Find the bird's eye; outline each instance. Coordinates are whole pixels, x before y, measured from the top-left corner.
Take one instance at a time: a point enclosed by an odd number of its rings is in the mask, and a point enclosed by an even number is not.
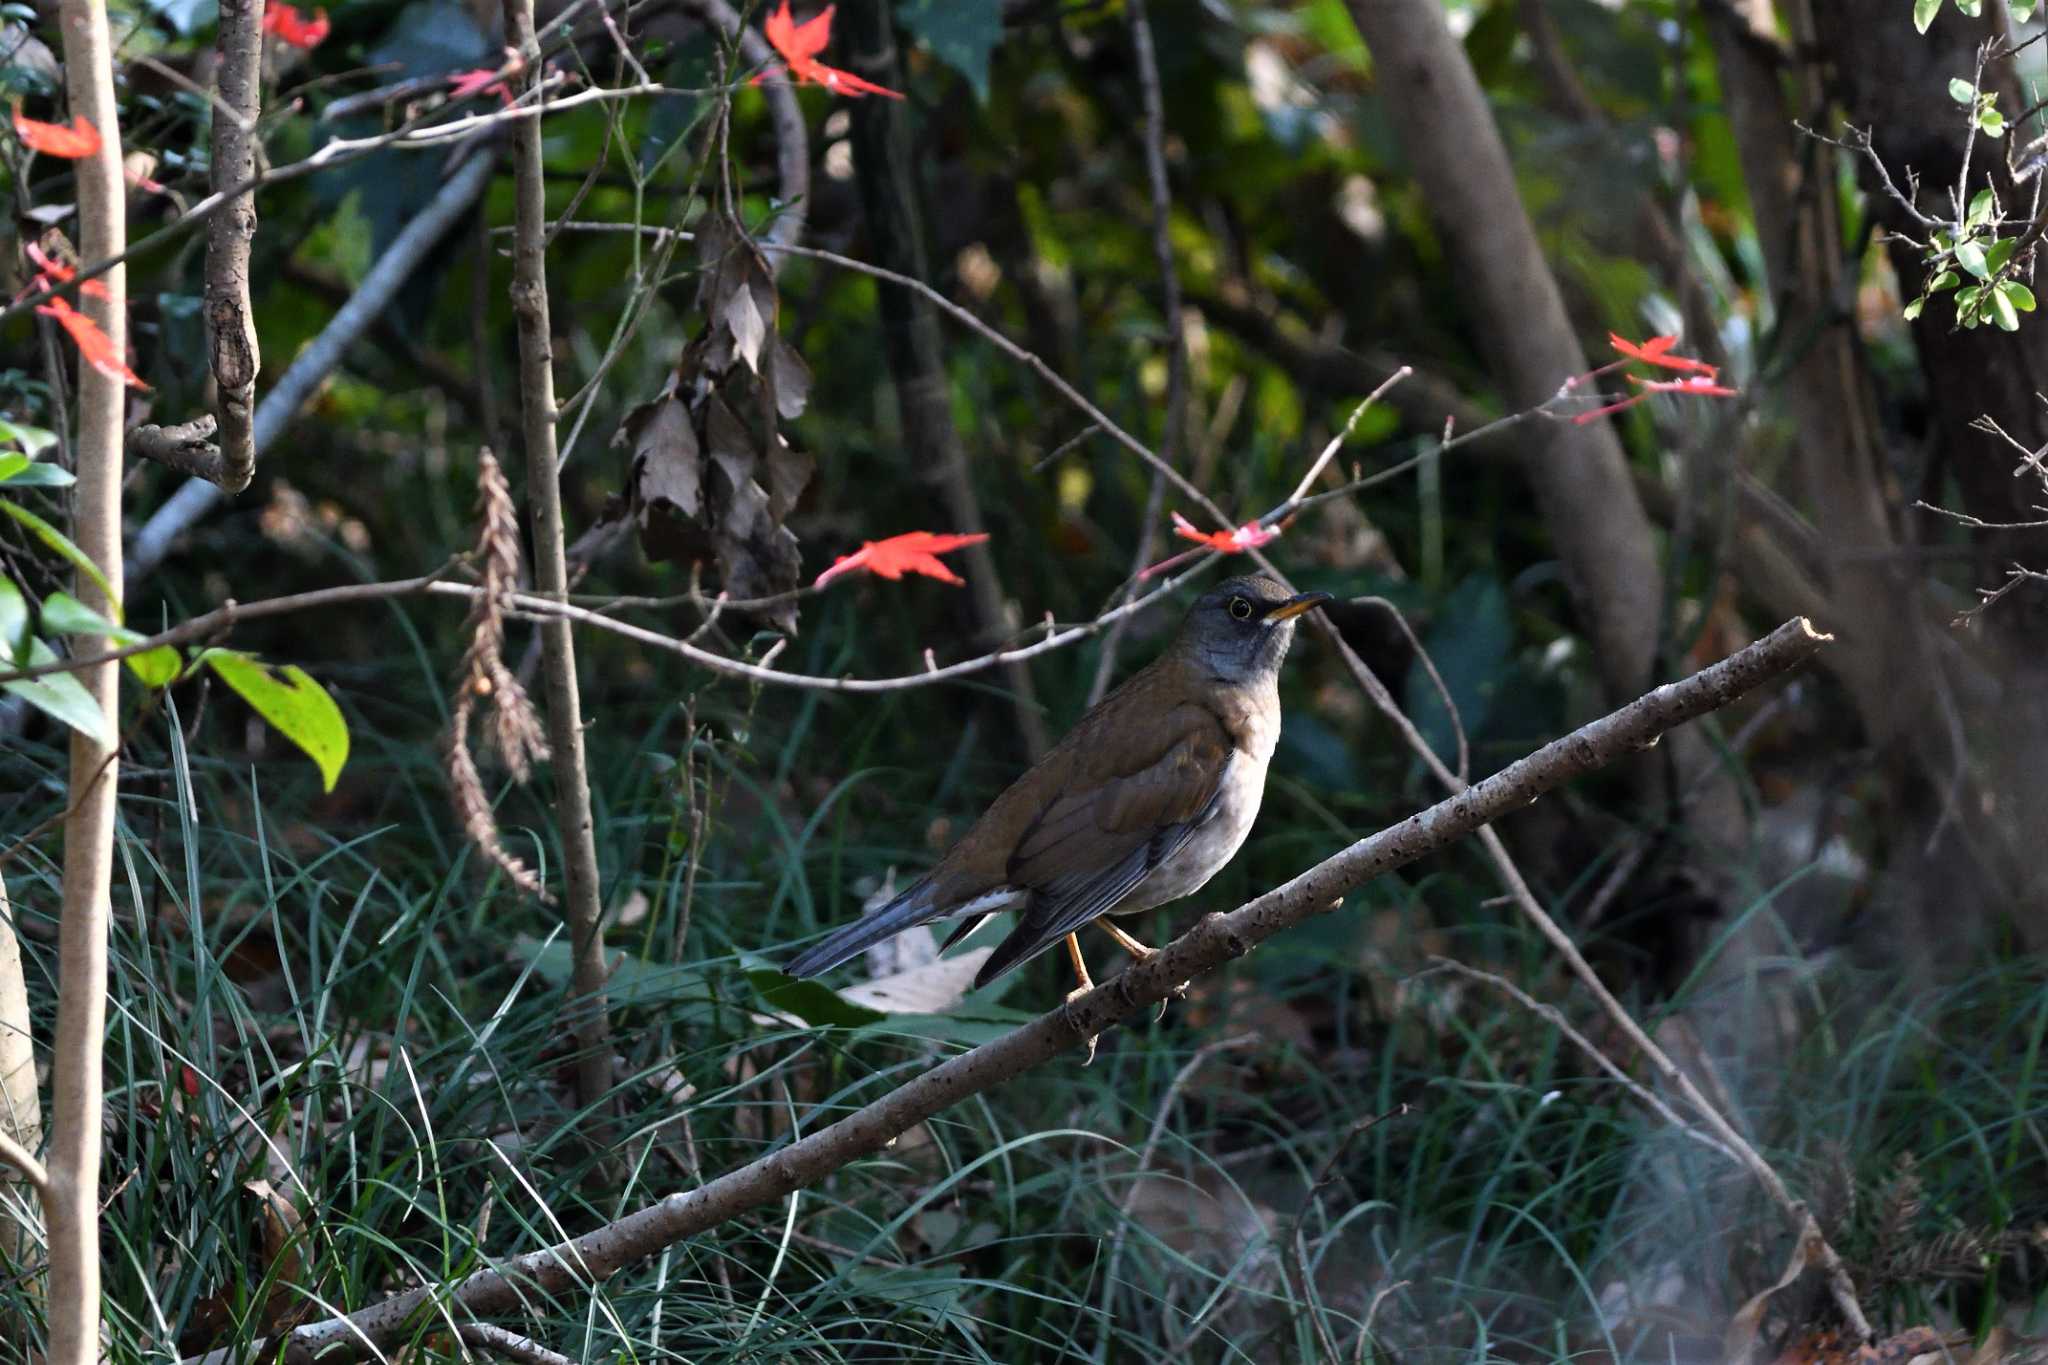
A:
[[[1246,599],[1242,597],[1233,597],[1228,604],[1229,613],[1234,618],[1240,620],[1247,620],[1253,615],[1253,605]]]

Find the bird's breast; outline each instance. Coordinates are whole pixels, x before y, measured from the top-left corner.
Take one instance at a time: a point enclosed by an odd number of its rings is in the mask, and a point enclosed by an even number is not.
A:
[[[1187,896],[1200,889],[1235,856],[1255,823],[1260,807],[1273,743],[1269,740],[1256,750],[1237,749],[1230,760],[1219,789],[1213,813],[1175,854],[1159,865],[1113,912],[1121,914],[1144,910]]]

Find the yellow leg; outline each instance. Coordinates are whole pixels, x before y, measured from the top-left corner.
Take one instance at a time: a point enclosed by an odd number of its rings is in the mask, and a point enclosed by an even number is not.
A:
[[[1088,971],[1079,943],[1077,934],[1069,933],[1065,940],[1070,962],[1079,984],[1066,997],[1069,1002],[1093,990],[1094,983]],[[1097,1039],[1093,1036],[1086,1039],[1087,1055],[1083,1065],[1091,1064],[1095,1055]]]
[[[1105,916],[1093,922],[1101,928],[1126,952],[1134,958],[1142,961],[1151,956],[1155,951],[1140,942],[1118,927]]]
[[[1068,998],[1073,998],[1092,989],[1094,984],[1081,951],[1077,934],[1069,933],[1066,937],[1065,941],[1070,961],[1078,983],[1076,989]]]

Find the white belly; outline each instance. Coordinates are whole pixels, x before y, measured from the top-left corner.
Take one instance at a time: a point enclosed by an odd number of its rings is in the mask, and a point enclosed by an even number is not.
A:
[[[1229,863],[1248,836],[1261,806],[1271,743],[1259,746],[1265,751],[1256,755],[1240,750],[1234,755],[1224,775],[1214,813],[1178,852],[1154,869],[1111,913],[1126,914],[1148,909],[1193,894]]]

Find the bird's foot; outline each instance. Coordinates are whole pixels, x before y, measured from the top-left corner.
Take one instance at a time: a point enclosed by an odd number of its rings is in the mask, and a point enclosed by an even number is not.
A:
[[[1145,945],[1104,918],[1095,922],[1127,953],[1134,959],[1133,966],[1139,966],[1157,956],[1159,951]],[[1184,981],[1172,988],[1169,999],[1184,1000],[1190,983]],[[1168,1004],[1168,999],[1161,999],[1155,1022],[1164,1017]]]
[[[1091,1065],[1095,1057],[1099,1035],[1089,1035],[1083,1040],[1086,1052],[1083,1063],[1084,1067]],[[1069,1005],[1089,993],[1093,984],[1085,986],[1079,986],[1068,992],[1065,1002]]]
[[[1066,945],[1072,967],[1077,979],[1077,986],[1066,995],[1066,1003],[1070,1005],[1093,990],[1095,984],[1088,971],[1076,934],[1070,933],[1066,936]],[[1083,1066],[1091,1065],[1095,1055],[1098,1035],[1089,1035],[1085,1040],[1086,1054]]]

